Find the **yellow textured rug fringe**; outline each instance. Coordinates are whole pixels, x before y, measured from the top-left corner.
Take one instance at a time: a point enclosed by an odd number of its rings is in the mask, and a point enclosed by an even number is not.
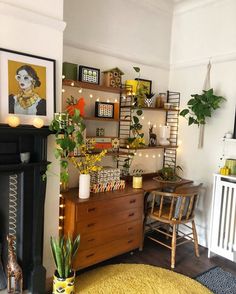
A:
[[[77,277],[76,286],[76,293],[83,294],[137,294],[141,293],[144,294],[205,294],[213,293],[199,283],[185,276],[172,271],[148,265],[138,264],[120,264],[118,265],[111,265],[95,269],[85,273]]]

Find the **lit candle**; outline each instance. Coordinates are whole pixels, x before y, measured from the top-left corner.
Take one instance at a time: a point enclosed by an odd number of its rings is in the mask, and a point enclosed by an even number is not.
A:
[[[39,128],[43,127],[44,123],[44,121],[40,118],[34,118],[33,122],[33,126],[37,128]]]
[[[7,121],[8,125],[12,127],[16,127],[20,124],[20,120],[19,117],[18,117],[14,115],[11,115],[7,117]]]

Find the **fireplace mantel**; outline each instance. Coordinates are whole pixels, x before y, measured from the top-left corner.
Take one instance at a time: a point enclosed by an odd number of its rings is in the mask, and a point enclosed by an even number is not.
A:
[[[42,176],[45,172],[49,163],[47,160],[47,136],[51,134],[47,126],[37,130],[34,126],[20,126],[16,128],[12,128],[7,125],[0,124],[0,189],[1,193],[0,198],[1,203],[0,210],[0,242],[3,243],[3,262],[6,267],[7,253],[6,236],[9,232],[9,197],[10,177],[15,176],[17,184],[17,217],[16,240],[16,252],[19,263],[23,269],[24,281],[24,288],[35,294],[45,294],[45,287],[46,271],[42,264],[43,250],[44,207],[46,191],[46,181],[43,180]],[[30,163],[20,163],[20,152],[30,152]]]

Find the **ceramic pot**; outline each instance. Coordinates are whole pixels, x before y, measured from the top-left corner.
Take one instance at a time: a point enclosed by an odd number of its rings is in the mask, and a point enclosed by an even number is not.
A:
[[[72,276],[64,279],[65,278],[60,278],[57,276],[57,272],[55,272],[53,279],[53,293],[51,294],[56,294],[60,293],[67,294],[75,294],[75,272],[73,272]]]
[[[133,176],[133,186],[132,184],[133,188],[138,189],[142,188],[142,176]]]
[[[79,198],[84,199],[85,199],[89,198],[90,194],[90,175],[88,174],[80,174],[79,181]]]

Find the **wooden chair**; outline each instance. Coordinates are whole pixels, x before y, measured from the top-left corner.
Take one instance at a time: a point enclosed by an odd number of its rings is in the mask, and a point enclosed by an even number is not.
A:
[[[157,239],[158,236],[148,236],[148,238],[160,244],[165,246],[171,250],[171,268],[175,268],[176,247],[190,241],[194,241],[195,256],[199,257],[198,242],[196,228],[194,220],[194,212],[198,195],[199,195],[202,184],[196,186],[185,186],[176,190],[175,193],[171,193],[156,191],[152,194],[151,210],[150,208],[147,219],[158,221],[158,226],[153,226],[152,229],[153,230],[163,234],[168,238],[171,237],[171,246]],[[179,225],[184,225],[192,231],[189,233],[184,233],[179,230]],[[163,230],[163,224],[167,225],[168,230]],[[191,222],[193,227],[189,227],[186,223],[190,223]],[[186,239],[181,242],[177,243],[182,238]],[[172,228],[172,232],[169,231],[170,226]],[[182,235],[177,235],[179,231]]]

